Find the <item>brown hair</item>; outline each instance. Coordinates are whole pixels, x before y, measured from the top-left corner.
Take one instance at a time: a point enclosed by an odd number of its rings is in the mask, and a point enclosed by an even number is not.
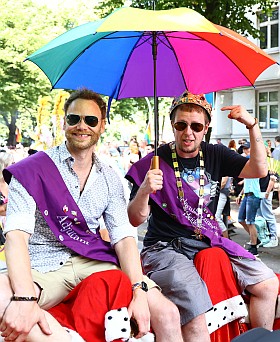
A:
[[[230,140],[228,146],[228,148],[232,148],[236,149],[236,144],[235,140]]]
[[[99,94],[93,91],[86,88],[81,88],[76,91],[72,93],[68,99],[66,101],[64,105],[64,111],[66,115],[70,105],[74,100],[78,99],[91,100],[95,102],[97,104],[101,111],[101,115],[102,119],[106,119],[106,104],[102,98]]]

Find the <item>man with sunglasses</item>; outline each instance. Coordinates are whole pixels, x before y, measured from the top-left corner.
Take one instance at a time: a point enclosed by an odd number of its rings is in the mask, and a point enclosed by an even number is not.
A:
[[[240,289],[251,294],[250,318],[253,327],[262,326],[268,329],[272,329],[279,283],[274,273],[244,248],[230,240],[222,237],[222,232],[217,223],[215,217],[221,179],[225,176],[248,178],[262,177],[267,174],[266,155],[265,149],[257,122],[242,106],[235,105],[221,108],[230,111],[229,118],[238,121],[248,129],[250,137],[252,158],[249,160],[220,144],[210,144],[203,141],[211,120],[211,106],[202,95],[196,95],[186,92],[173,101],[170,111],[170,118],[175,141],[158,148],[161,169],[151,169],[151,156],[149,155],[133,165],[126,176],[133,184],[128,211],[130,222],[135,226],[139,226],[149,217],[147,233],[144,239],[144,247],[141,253],[143,268],[146,274],[160,285],[164,294],[177,305],[180,312],[183,338],[187,342],[210,341],[205,315],[205,313],[213,307],[206,286],[195,269],[193,261],[195,256],[199,251],[212,247],[220,247],[228,254]]]
[[[100,136],[105,131],[106,104],[98,94],[86,89],[81,89],[71,94],[64,106],[65,114],[64,126],[66,141],[60,145],[44,152],[39,152],[5,170],[5,179],[9,184],[9,202],[7,210],[7,223],[5,227],[8,274],[0,274],[0,333],[8,340],[25,341],[26,337],[33,328],[40,334],[36,341],[43,341],[51,332],[42,309],[49,309],[61,301],[80,282],[93,273],[108,270],[122,269],[130,279],[133,297],[128,309],[131,316],[137,321],[139,330],[137,338],[144,336],[150,330],[150,314],[158,341],[171,341],[173,336],[180,342],[181,336],[178,313],[171,302],[163,297],[153,282],[147,279],[148,284],[144,282],[138,250],[135,239],[137,232],[129,223],[123,186],[116,172],[109,166],[99,160],[94,151]],[[99,217],[103,217],[111,239],[111,244],[102,240],[99,231]],[[162,302],[165,308],[164,312],[157,307],[157,302]],[[91,341],[99,341],[94,335]],[[164,321],[165,316],[169,317],[169,322]],[[99,296],[97,287],[95,297]],[[84,312],[85,318],[90,313]],[[83,318],[76,317],[80,322]]]

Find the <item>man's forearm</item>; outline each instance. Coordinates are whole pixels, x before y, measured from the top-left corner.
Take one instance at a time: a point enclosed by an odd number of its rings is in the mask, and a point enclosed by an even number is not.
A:
[[[268,171],[267,162],[267,156],[265,147],[263,141],[259,126],[256,124],[253,128],[249,129],[250,143],[250,158],[248,162],[247,162],[239,176],[242,178],[261,178],[266,176]]]
[[[121,240],[115,245],[115,249],[119,260],[122,271],[125,272],[131,281],[132,284],[142,281],[143,277],[142,269],[138,249],[136,244],[136,240],[132,237],[128,237]]]
[[[140,187],[134,199],[132,199],[128,205],[128,214],[130,222],[134,227],[138,226],[144,222],[147,218],[150,212],[150,207],[148,203],[149,199],[149,195],[143,192],[143,191]]]
[[[31,274],[31,269],[30,260],[28,252],[28,234],[20,231],[13,231],[6,234],[5,251],[9,277],[11,282],[12,289],[17,296],[36,296],[35,289]]]

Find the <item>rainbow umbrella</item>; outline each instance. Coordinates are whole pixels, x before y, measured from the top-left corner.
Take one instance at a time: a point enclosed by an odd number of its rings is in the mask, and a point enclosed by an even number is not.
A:
[[[277,62],[259,48],[242,36],[232,31],[214,24],[198,13],[191,9],[183,8],[156,11],[128,7],[116,10],[104,19],[82,25],[72,29],[53,40],[29,56],[27,60],[32,61],[44,72],[51,82],[53,88],[74,89],[86,87],[114,99],[141,97],[154,97],[155,146],[157,149],[158,133],[158,112],[157,97],[170,97],[179,96],[186,89],[195,94],[212,92],[235,87],[253,85],[256,79],[263,71]]]

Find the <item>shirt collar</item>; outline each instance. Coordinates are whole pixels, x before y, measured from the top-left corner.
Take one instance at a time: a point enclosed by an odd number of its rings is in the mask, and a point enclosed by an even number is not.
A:
[[[59,148],[60,162],[64,162],[73,163],[74,161],[74,157],[72,157],[72,156],[68,150],[66,144],[66,142],[64,142],[57,148]],[[94,160],[95,160],[94,164],[96,171],[101,171],[102,167],[102,164],[99,158],[98,158],[95,153]]]

